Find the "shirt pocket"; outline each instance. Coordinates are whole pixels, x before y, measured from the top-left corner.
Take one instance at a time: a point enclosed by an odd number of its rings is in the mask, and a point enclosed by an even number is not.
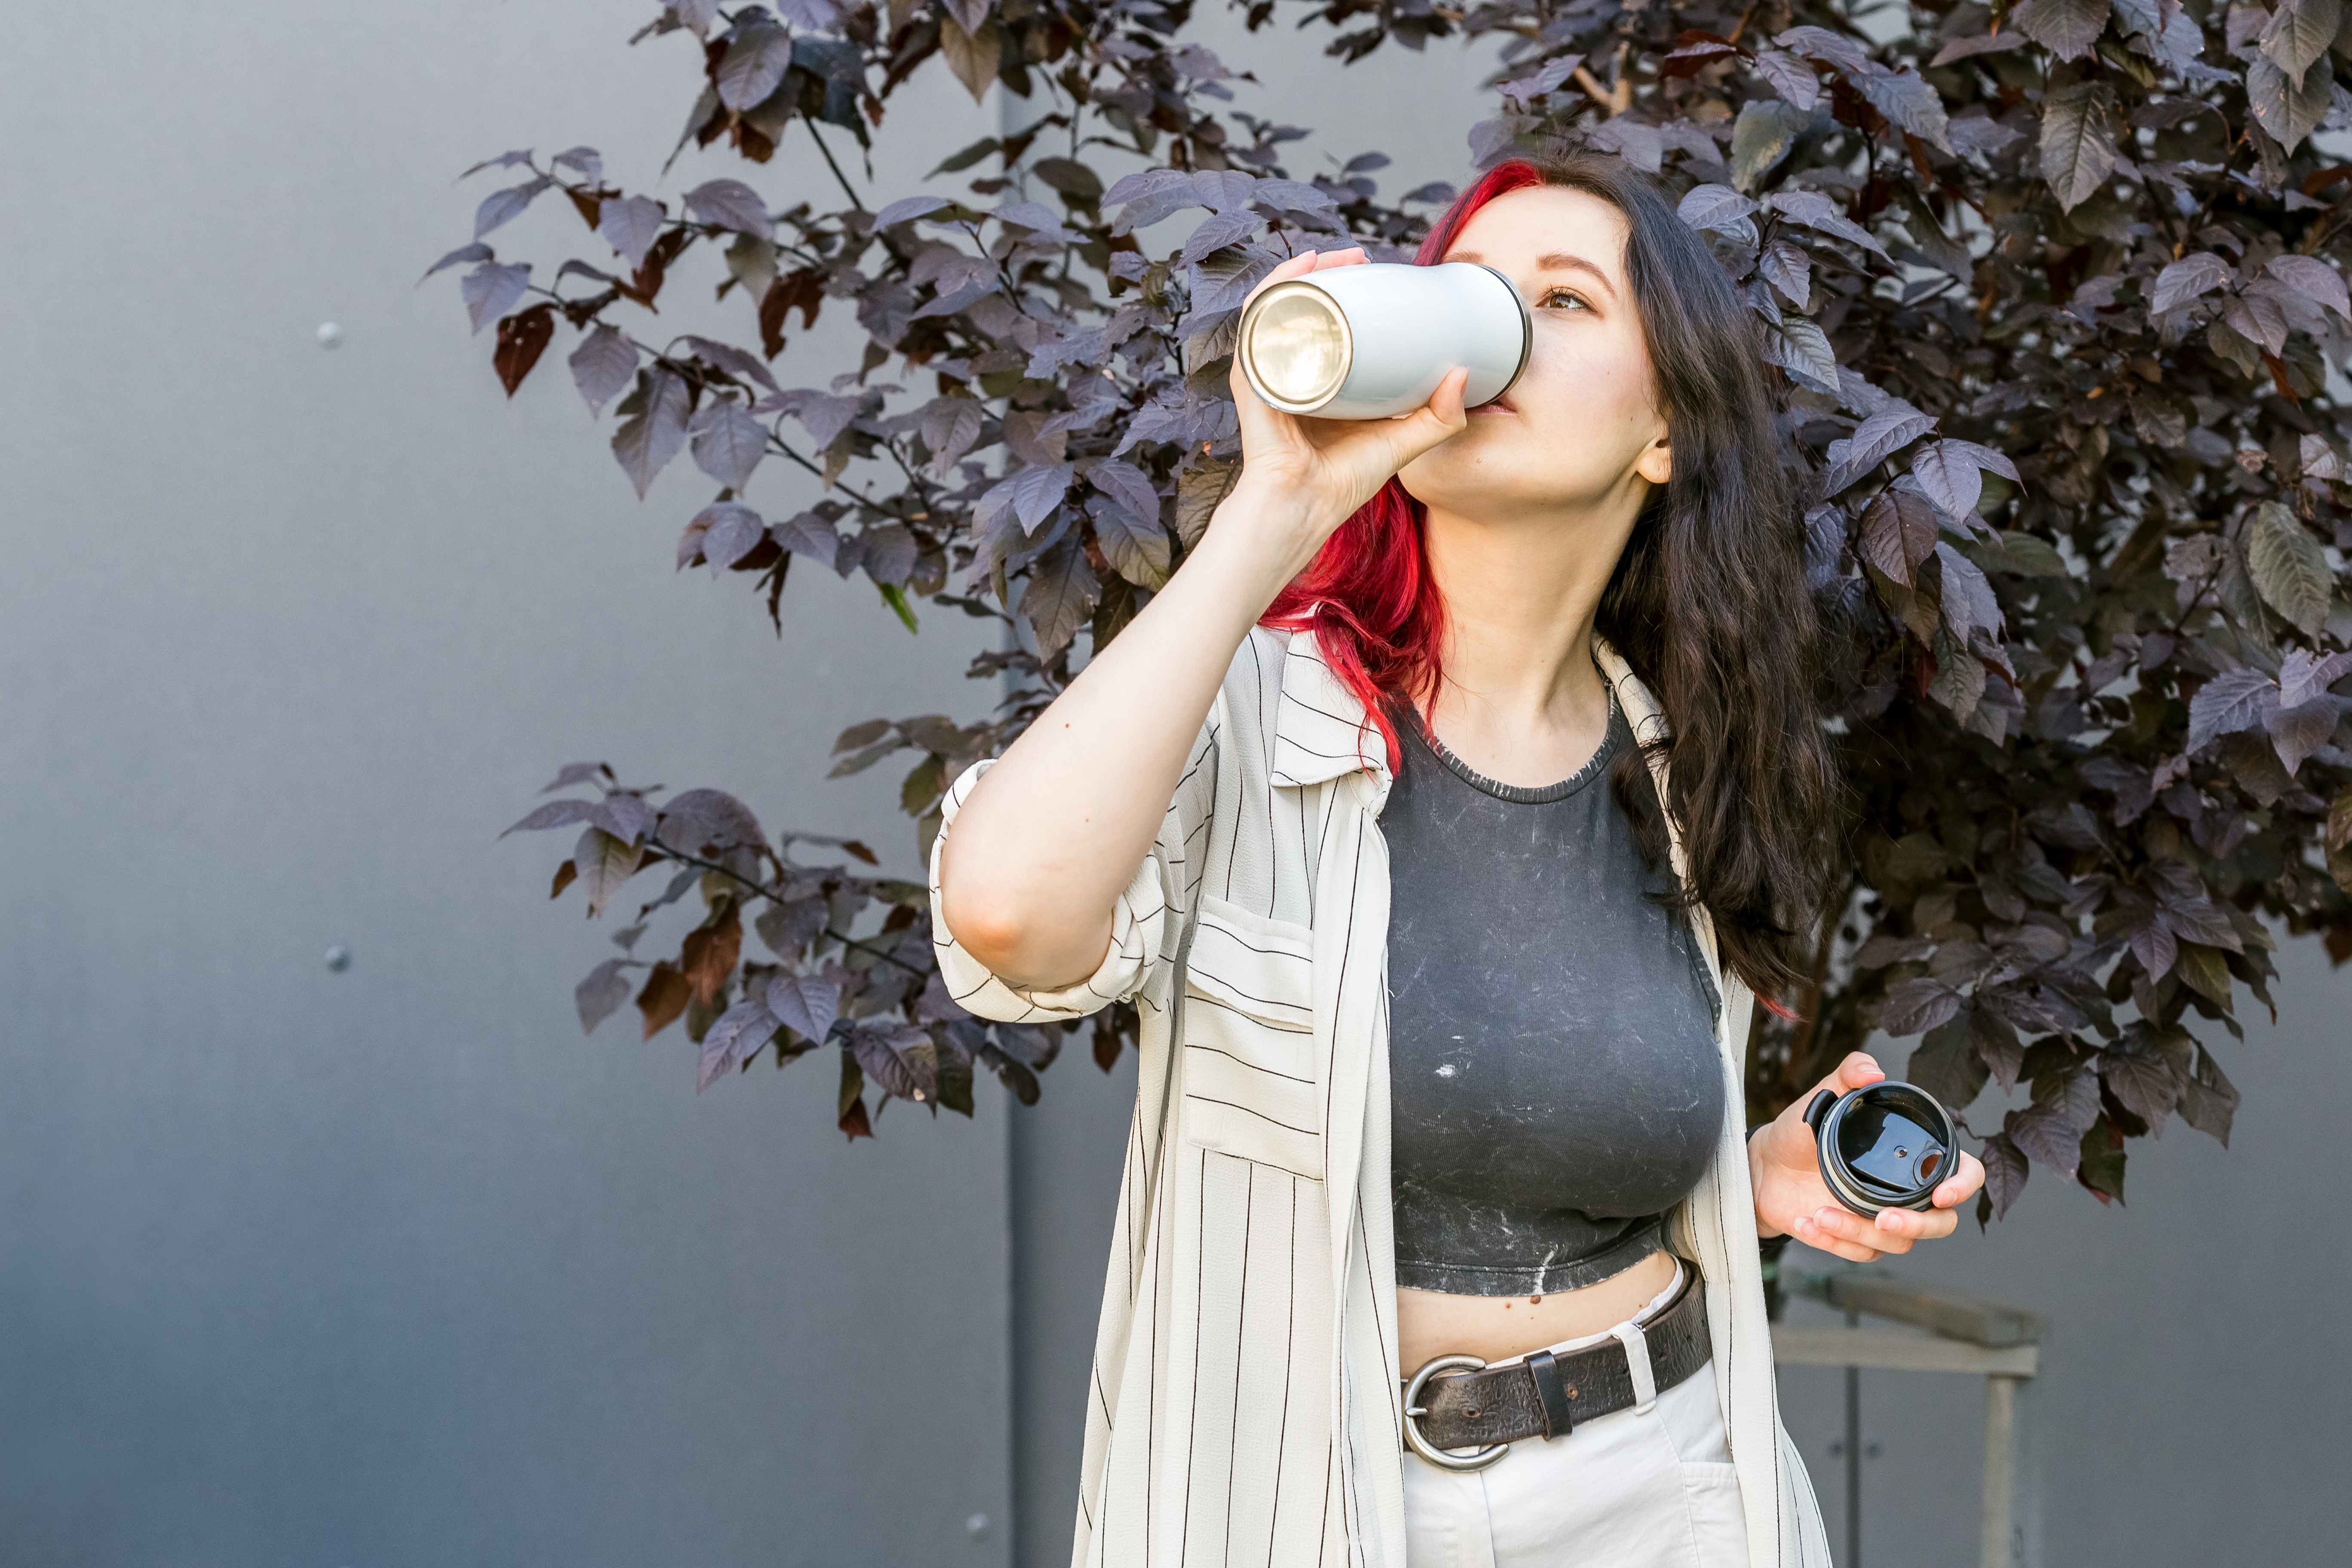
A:
[[[1322,1180],[1323,1084],[1314,1027],[1314,974],[1311,929],[1300,923],[1267,918],[1205,892],[1200,897],[1184,984],[1182,1142],[1281,1168],[1310,1179]]]

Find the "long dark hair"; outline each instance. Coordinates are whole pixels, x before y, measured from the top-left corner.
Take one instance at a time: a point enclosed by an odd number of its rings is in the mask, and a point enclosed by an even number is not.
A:
[[[1615,205],[1629,223],[1625,264],[1670,429],[1671,479],[1649,494],[1596,610],[1596,628],[1655,695],[1672,733],[1620,753],[1610,784],[1653,868],[1667,854],[1648,773],[1649,753],[1663,750],[1689,880],[1661,897],[1678,911],[1696,900],[1711,913],[1724,962],[1776,1016],[1794,1016],[1775,994],[1808,984],[1812,944],[1843,886],[1843,796],[1817,704],[1818,622],[1804,572],[1805,533],[1795,487],[1780,459],[1780,439],[1756,323],[1713,255],[1654,184],[1614,156],[1580,153],[1499,163],[1450,205],[1418,247],[1415,264],[1437,264],[1470,216],[1498,194],[1538,184],[1581,190]],[[1328,664],[1360,698],[1397,760],[1397,741],[1381,696],[1405,693],[1419,710],[1437,689],[1444,607],[1423,549],[1424,510],[1393,476],[1268,607],[1263,625],[1317,631]]]

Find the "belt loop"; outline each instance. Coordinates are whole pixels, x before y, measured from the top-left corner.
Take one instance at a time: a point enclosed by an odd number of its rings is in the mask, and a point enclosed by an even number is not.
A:
[[[1657,1393],[1645,1332],[1639,1323],[1628,1321],[1613,1326],[1610,1331],[1622,1342],[1636,1399],[1632,1408],[1635,1415],[1646,1414],[1654,1406]]]
[[[1556,1357],[1550,1350],[1543,1349],[1528,1353],[1524,1359],[1532,1374],[1546,1420],[1546,1439],[1569,1434],[1573,1425],[1572,1393],[1565,1387]]]

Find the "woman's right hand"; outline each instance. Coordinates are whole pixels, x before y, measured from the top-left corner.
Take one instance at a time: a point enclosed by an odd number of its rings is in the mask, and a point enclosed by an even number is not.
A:
[[[1337,419],[1292,415],[1269,405],[1253,388],[1236,353],[1228,380],[1238,408],[1244,469],[1237,486],[1305,521],[1312,535],[1309,552],[1376,493],[1400,468],[1467,426],[1463,395],[1468,370],[1461,365],[1449,370],[1423,407],[1406,416],[1371,419]],[[1361,246],[1333,251],[1305,250],[1276,266],[1249,293],[1244,306],[1270,286],[1316,270],[1367,263]]]

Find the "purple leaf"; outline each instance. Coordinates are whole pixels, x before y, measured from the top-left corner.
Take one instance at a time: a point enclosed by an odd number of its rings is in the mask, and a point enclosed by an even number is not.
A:
[[[449,267],[467,262],[491,259],[495,256],[492,247],[484,244],[473,243],[459,247],[448,253],[426,270],[420,279],[419,282]]]
[[[2190,700],[2187,754],[2195,754],[2218,736],[2263,724],[2278,702],[2278,689],[2274,681],[2256,668],[2239,668],[2221,671],[2203,684]]]
[[[2023,1152],[2004,1134],[1997,1134],[1988,1141],[1979,1157],[1986,1169],[1986,1181],[1982,1192],[1990,1200],[1995,1217],[2003,1217],[2025,1187],[2031,1168]]]
[[[602,963],[575,986],[575,1005],[584,1033],[593,1033],[599,1024],[625,1002],[631,994],[632,986],[625,973],[626,959],[611,959]]]
[[[558,282],[567,276],[581,275],[608,284],[617,283],[622,280],[611,274],[576,258],[569,258],[559,267],[556,277]]]
[[[2352,669],[2352,652],[2336,652],[2316,659],[2306,649],[2295,648],[2289,651],[2283,663],[2280,678],[2282,709],[2295,709],[2314,701],[2327,693],[2327,689]]]
[[[841,9],[831,0],[775,0],[779,11],[788,21],[808,32],[817,32],[836,27],[842,20]]]
[[[773,221],[758,193],[741,181],[723,178],[709,181],[685,194],[684,202],[687,209],[703,223],[767,238],[773,231]]]
[[[655,822],[655,810],[639,795],[615,794],[607,796],[592,810],[588,819],[620,841],[632,844],[641,844]]]
[[[1756,203],[1732,187],[1716,184],[1696,185],[1682,197],[1677,208],[1678,216],[1689,226],[1700,230],[1732,230],[1758,209]]]
[[[519,164],[528,164],[531,157],[531,150],[525,149],[508,152],[500,155],[479,162],[468,168],[458,177],[460,181],[478,172],[496,167],[505,167]]]
[[[766,526],[757,512],[740,503],[720,502],[705,509],[695,520],[706,524],[699,550],[715,574],[731,566],[748,553],[765,537]]]
[[[707,850],[761,845],[763,837],[756,816],[734,796],[715,789],[700,788],[682,792],[663,808],[657,839],[663,846],[699,856]]]
[[[583,340],[567,360],[576,386],[593,415],[600,412],[604,404],[620,393],[634,379],[639,361],[639,351],[627,336],[610,324],[600,324]]]
[[[1963,999],[1941,982],[1927,975],[1897,983],[1887,991],[1878,1026],[1890,1036],[1906,1037],[1934,1029],[1958,1013]]]
[[[1122,508],[1096,499],[1087,509],[1095,523],[1097,540],[1106,558],[1121,577],[1137,585],[1155,590],[1166,584],[1172,558],[1168,536],[1159,521],[1134,519]]]
[[[1982,493],[1982,465],[1979,455],[1988,450],[1974,443],[1946,440],[1927,444],[1913,455],[1909,471],[1919,480],[1922,490],[1946,513],[1962,520],[1974,514]]]
[[[736,1004],[710,1026],[701,1043],[697,1088],[698,1091],[740,1064],[773,1037],[777,1024],[762,1002],[754,1000]]]
[[[1073,469],[1067,463],[1032,464],[1012,477],[1011,503],[1025,531],[1033,535],[1052,514],[1069,486]]]
[[[1213,252],[1252,237],[1265,227],[1265,220],[1254,212],[1243,210],[1212,216],[1202,220],[1187,238],[1179,254],[1181,262],[1193,263]]]
[[[587,820],[597,803],[577,799],[564,799],[547,803],[536,808],[500,834],[501,838],[513,832],[547,829]]]
[[[911,532],[903,524],[892,523],[866,529],[861,536],[862,566],[876,584],[893,586],[902,584],[911,576],[919,558],[919,550]]]
[[[740,491],[763,457],[768,438],[768,429],[740,402],[727,397],[709,405],[697,422],[700,426],[692,442],[693,459],[705,473],[722,485]]]
[[[1937,421],[1899,398],[1864,419],[1849,438],[1831,444],[1832,468],[1824,479],[1824,494],[1837,495],[1862,476],[1872,471],[1889,456],[1934,429]],[[1948,510],[1967,510],[1947,507]]]
[[[715,80],[719,100],[729,109],[742,112],[768,100],[781,82],[792,60],[792,37],[782,28],[764,22],[753,22],[739,27],[719,63]]]
[[[662,205],[647,197],[633,196],[602,203],[597,232],[634,268],[640,266],[659,233],[667,216]]]
[[[824,1042],[839,1015],[841,994],[838,984],[809,975],[784,975],[772,982],[766,994],[765,1008],[787,1026],[813,1044]]]
[[[1099,601],[1100,587],[1091,566],[1071,540],[1066,538],[1035,563],[1019,605],[1020,614],[1030,623],[1041,650],[1049,659],[1067,645]]]
[[[928,1033],[911,1025],[894,1023],[877,1026],[862,1023],[852,1029],[849,1040],[856,1060],[869,1080],[891,1095],[921,1103],[934,1098],[935,1070],[929,1068],[930,1041]]]
[[[1163,512],[1160,495],[1151,479],[1135,465],[1118,459],[1102,459],[1092,464],[1087,472],[1088,482],[1118,504],[1137,521],[1156,523]]]
[[[2352,320],[2352,299],[2348,299],[2346,279],[2322,258],[2291,252],[2273,257],[2267,265],[2266,272],[2297,292],[2345,318]]]
[[[1982,571],[1947,542],[1938,540],[1935,551],[1941,563],[1942,609],[1955,637],[1964,649],[1972,646],[1972,632],[1980,629],[1997,642],[2004,627],[2003,615],[1997,596]]]
[[[755,929],[763,942],[781,958],[795,960],[825,925],[828,911],[825,899],[814,896],[786,903],[771,902],[754,921]],[[772,990],[770,997],[771,1011],[777,1011],[777,1002]]]
[[[2292,709],[2282,708],[2268,715],[2264,724],[2272,737],[2274,749],[2290,775],[2297,773],[2303,763],[2332,739],[2348,700],[2325,694],[2317,700]]]
[[[794,517],[773,524],[770,531],[782,548],[793,553],[810,556],[833,571],[840,553],[840,540],[831,523],[815,512],[803,512]]]
[[[953,205],[952,198],[935,195],[916,195],[899,199],[887,205],[875,215],[872,226],[877,229],[924,216]]]
[[[2213,252],[2202,251],[2188,255],[2167,265],[2158,274],[2147,295],[2147,308],[2152,315],[2176,309],[2212,289],[2226,286],[2233,275],[2229,264]]]
[[[571,148],[553,156],[550,163],[551,167],[569,167],[579,173],[583,179],[592,183],[601,179],[603,167],[601,156],[595,149],[583,145]]]
[[[1793,380],[1820,391],[1834,393],[1838,387],[1835,354],[1821,327],[1811,320],[1790,315],[1777,331],[1768,328],[1765,359],[1787,371]]]
[[[2027,1110],[2008,1111],[2004,1123],[2005,1134],[2033,1161],[2072,1177],[2078,1164],[2081,1137],[2097,1118],[2099,1106],[2097,1076],[2085,1066],[2070,1070],[2065,1077],[2036,1079],[2032,1103]]]
[[[1766,198],[1766,205],[1789,221],[1856,243],[1892,261],[1883,244],[1866,230],[1851,221],[1835,203],[1818,191],[1795,189],[1776,191]]]
[[[737,346],[703,337],[688,334],[680,341],[696,356],[740,378],[765,387],[772,392],[781,391],[767,365],[755,355]]]
[[[827,447],[857,415],[862,403],[859,398],[819,393],[812,389],[797,389],[782,394],[778,403],[803,424],[818,447]]]
[[[492,193],[478,206],[473,237],[478,239],[525,211],[539,195],[555,184],[551,176],[541,176],[531,181]]]
[[[1147,227],[1177,212],[1210,204],[1186,172],[1159,167],[1129,174],[1115,182],[1100,199],[1105,213],[1115,207],[1124,208],[1109,226],[1112,236],[1124,236],[1137,228]]]
[[[486,262],[461,279],[461,296],[467,308],[475,333],[507,313],[522,296],[529,284],[531,265],[528,263],[507,265]]]
[[[682,448],[686,440],[688,389],[683,378],[656,365],[649,374],[650,386],[643,407],[621,424],[611,441],[612,448],[642,500],[655,477]]]

